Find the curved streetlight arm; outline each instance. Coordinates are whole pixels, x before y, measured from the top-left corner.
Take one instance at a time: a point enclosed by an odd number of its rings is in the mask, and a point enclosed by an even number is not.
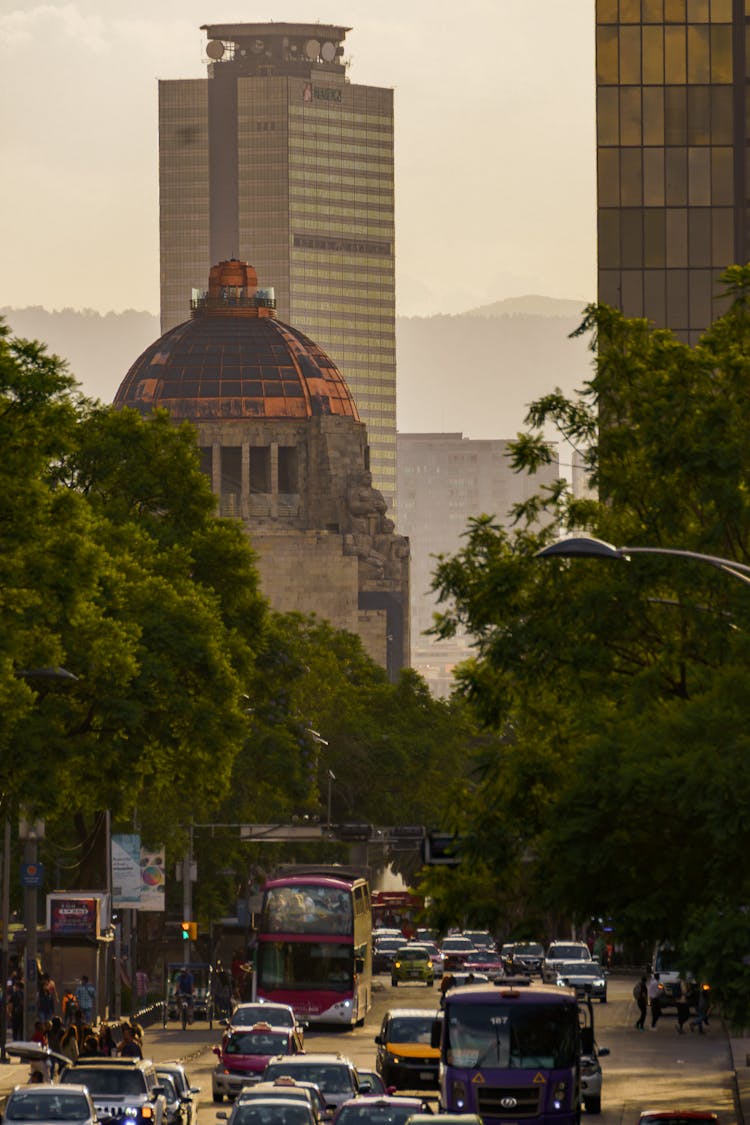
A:
[[[683,549],[678,549],[655,547],[618,547],[597,538],[581,536],[561,540],[537,551],[536,558],[561,557],[585,557],[605,559],[617,559],[627,561],[631,555],[644,554],[681,557],[708,564],[729,574],[744,582],[750,583],[750,566],[733,560]]]

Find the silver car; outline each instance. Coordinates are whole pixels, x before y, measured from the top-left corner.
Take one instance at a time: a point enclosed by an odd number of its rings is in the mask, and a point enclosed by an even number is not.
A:
[[[9,1125],[60,1125],[63,1121],[67,1125],[97,1125],[97,1114],[87,1088],[83,1085],[69,1085],[64,1087],[39,1083],[15,1087],[7,1100],[2,1120]]]
[[[607,974],[601,965],[594,961],[564,961],[558,965],[556,984],[561,987],[568,987],[574,989],[578,997],[589,997],[593,999],[597,999],[602,1003],[607,1003]]]

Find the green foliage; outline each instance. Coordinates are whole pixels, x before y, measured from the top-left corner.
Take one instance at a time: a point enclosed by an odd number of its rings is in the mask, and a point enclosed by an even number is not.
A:
[[[596,370],[573,402],[555,393],[532,405],[527,419],[533,431],[514,444],[517,471],[532,470],[545,460],[542,429],[554,425],[585,467],[591,493],[579,499],[560,483],[515,510],[515,528],[504,532],[490,516],[471,521],[461,551],[439,562],[433,584],[443,603],[434,631],[445,636],[462,627],[476,639],[476,656],[457,672],[458,690],[488,727],[502,735],[501,744],[477,757],[482,779],[464,819],[468,836],[481,842],[482,858],[495,874],[511,915],[521,899],[530,917],[545,916],[550,931],[561,918],[583,922],[591,916],[614,916],[619,937],[683,939],[694,934],[699,909],[728,918],[750,901],[748,790],[747,703],[750,672],[750,588],[719,569],[682,558],[632,554],[629,563],[535,558],[536,552],[561,534],[587,533],[620,545],[674,548],[750,562],[750,371],[749,326],[750,266],[726,271],[727,310],[695,347],[602,305],[588,308],[580,331],[591,335]],[[702,964],[713,966],[706,946]]]

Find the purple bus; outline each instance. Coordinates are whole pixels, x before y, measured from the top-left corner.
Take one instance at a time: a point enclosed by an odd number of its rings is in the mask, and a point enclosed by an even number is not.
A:
[[[514,1125],[527,1120],[542,1125],[573,1125],[580,1121],[582,1052],[587,1058],[594,1050],[592,1025],[582,1028],[575,992],[555,986],[520,984],[501,979],[495,984],[461,987],[446,992],[443,1016],[434,1022],[433,1045],[440,1047],[440,1102],[442,1112],[479,1114],[486,1125]]]

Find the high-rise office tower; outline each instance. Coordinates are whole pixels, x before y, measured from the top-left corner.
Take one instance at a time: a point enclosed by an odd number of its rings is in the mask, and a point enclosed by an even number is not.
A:
[[[747,138],[745,33],[750,0],[596,0],[597,39],[598,242],[599,300],[622,309],[629,316],[644,316],[693,344],[720,312],[718,276],[729,264],[746,261]]]
[[[309,335],[329,354],[344,374],[369,433],[371,467],[376,485],[390,501],[394,500],[396,447],[393,90],[349,83],[344,55],[345,28],[318,24],[240,23],[205,25],[208,79],[160,81],[159,95],[161,319],[163,332],[190,317],[191,291],[203,285],[211,263],[236,257],[254,262],[261,285],[274,286],[279,317]]]

